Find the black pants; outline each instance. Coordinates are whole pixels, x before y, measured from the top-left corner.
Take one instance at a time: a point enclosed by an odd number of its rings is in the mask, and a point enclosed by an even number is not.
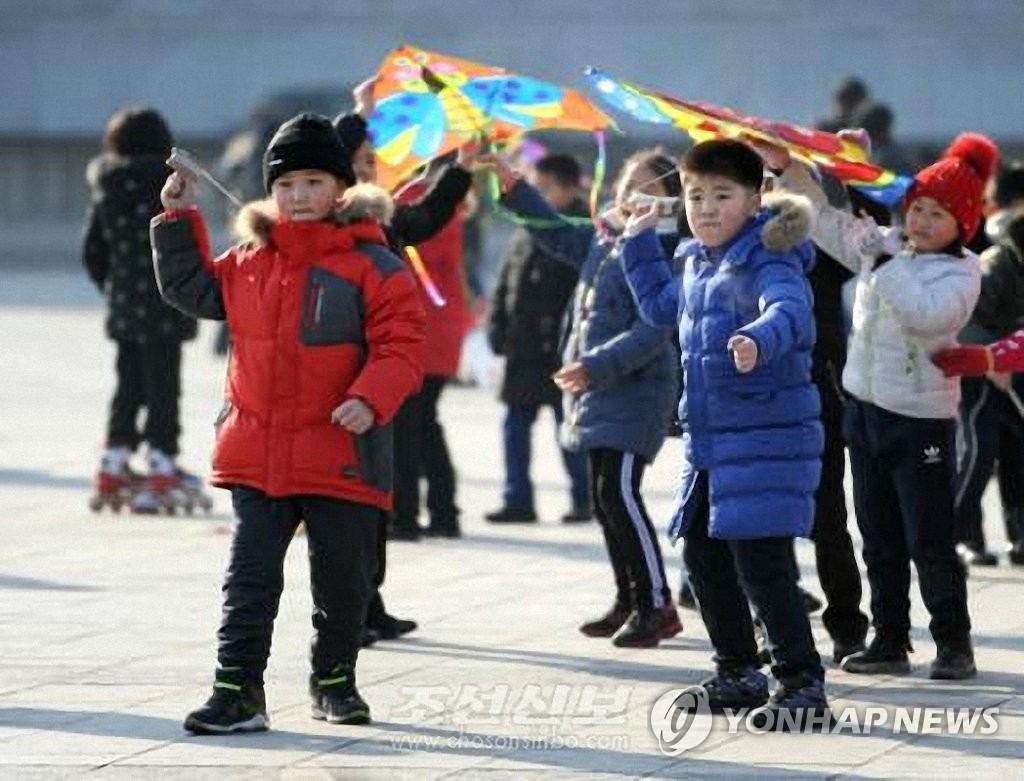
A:
[[[273,499],[257,489],[241,486],[232,487],[232,500],[238,520],[223,590],[224,600],[222,620],[218,635],[218,665],[241,668],[247,678],[261,681],[269,657],[273,625],[284,585],[283,570],[286,551],[300,521],[306,521],[313,605],[312,623],[315,631],[311,648],[313,673],[326,673],[339,663],[354,665],[358,654],[363,623],[372,587],[379,510],[368,505],[322,496],[293,496]]]
[[[958,540],[977,550],[986,549],[986,543],[983,528],[982,497],[999,461],[999,483],[1008,540],[1015,545],[1021,545],[1021,520],[1024,515],[1024,421],[1007,394],[983,378],[963,378],[960,429],[963,451],[957,481],[955,502]]]
[[[825,434],[821,481],[816,494],[816,507],[812,539],[814,543],[816,565],[819,581],[828,603],[821,619],[833,640],[844,642],[861,642],[867,633],[868,619],[860,608],[862,593],[861,577],[849,531],[844,484],[845,468],[845,443],[842,432],[843,416],[843,401],[830,371],[827,377],[818,382],[822,405],[822,422]]]
[[[922,598],[931,615],[930,630],[937,643],[961,647],[969,641],[970,625],[966,597],[965,573],[955,550],[954,488],[955,470],[955,420],[906,417],[851,398],[847,405],[845,428],[850,453],[856,513],[864,544],[863,552],[871,590],[871,606],[874,628],[888,641],[899,643],[908,640],[910,627],[910,560],[917,566]]]
[[[773,673],[780,681],[823,680],[824,674],[797,583],[793,537],[783,537],[743,540],[723,540],[711,538],[707,532],[710,516],[708,474],[701,472],[695,498],[702,503],[685,536],[684,556],[695,595],[715,653],[714,659],[719,671],[760,665],[751,614],[751,605],[765,625],[774,662]]]
[[[116,371],[117,383],[110,409],[107,437],[107,447],[127,447],[133,451],[142,441],[170,456],[178,454],[181,343],[142,343],[119,341],[117,345]],[[137,425],[138,414],[143,407],[146,411],[145,426],[140,434]]]
[[[663,562],[655,532],[640,494],[645,462],[636,454],[605,448],[596,448],[588,451],[594,511],[603,532],[615,579],[617,601],[643,611],[664,607],[671,599],[665,576]]]
[[[378,511],[378,531],[375,548],[375,564],[373,573],[371,594],[366,613],[366,625],[371,628],[378,626],[385,620],[387,613],[380,591],[386,576],[386,567],[387,533],[390,520],[389,514],[385,511]]]
[[[422,475],[428,482],[427,505],[431,525],[436,528],[449,528],[457,523],[458,510],[455,503],[456,479],[442,427],[438,419],[438,402],[447,380],[438,375],[427,375],[420,391],[408,397],[397,414],[394,422],[395,450],[394,518],[397,526],[417,526],[420,500],[419,481]]]

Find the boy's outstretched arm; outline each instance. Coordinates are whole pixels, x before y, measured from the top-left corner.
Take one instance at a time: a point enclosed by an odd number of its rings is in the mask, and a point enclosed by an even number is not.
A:
[[[627,239],[623,246],[621,260],[628,284],[641,316],[645,322],[654,326],[669,327],[677,325],[680,288],[680,280],[673,273],[664,255],[660,240],[653,229],[647,229]]]
[[[160,193],[161,201],[166,211],[151,220],[150,231],[154,268],[158,287],[164,300],[187,315],[198,318],[220,320],[226,319],[226,313],[216,269],[225,267],[213,262],[208,233],[200,211],[195,207],[196,179],[186,172],[176,170],[168,179]]]
[[[760,316],[754,321],[738,330],[739,335],[748,336],[758,345],[758,363],[764,365],[800,346],[808,350],[813,347],[814,332],[813,302],[799,256],[795,253],[770,253],[757,272],[755,284],[758,295]],[[808,242],[805,246],[808,253],[812,251]]]
[[[943,349],[932,356],[933,362],[941,369],[947,377],[972,376],[983,376],[990,373],[1017,373],[1024,372],[1024,328],[988,345],[959,345]]]
[[[201,213],[195,207],[167,211],[151,220],[150,230],[155,276],[161,295],[166,302],[189,316],[202,319],[226,320],[226,312],[216,271],[220,264],[212,260],[209,237]]]
[[[533,187],[521,179],[515,179],[502,198],[502,205],[526,220],[526,227],[539,245],[555,258],[579,271],[586,259],[594,236],[593,225],[572,225]]]

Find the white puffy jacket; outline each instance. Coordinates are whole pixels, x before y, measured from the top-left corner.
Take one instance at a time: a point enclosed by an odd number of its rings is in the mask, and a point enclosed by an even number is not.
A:
[[[859,255],[849,236],[853,215],[829,205],[822,191],[800,165],[791,165],[782,179],[783,185],[811,197],[818,214],[811,237],[821,249],[858,275],[851,333],[842,386],[856,398],[893,412],[915,418],[955,418],[960,400],[960,380],[947,378],[930,360],[930,354],[953,343],[972,313],[980,294],[980,269],[977,256],[965,250],[964,257],[900,250],[882,267],[874,271],[874,258]]]

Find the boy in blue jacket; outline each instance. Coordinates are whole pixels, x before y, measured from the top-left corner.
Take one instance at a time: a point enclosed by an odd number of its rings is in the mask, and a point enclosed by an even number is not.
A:
[[[712,710],[758,707],[754,720],[766,727],[787,727],[793,718],[828,718],[823,671],[797,584],[793,538],[810,535],[823,441],[819,395],[811,379],[811,353],[815,338],[811,291],[806,276],[815,256],[808,237],[811,215],[810,203],[791,196],[761,198],[762,160],[752,148],[737,140],[711,140],[691,148],[681,166],[687,217],[695,238],[678,246],[675,266],[684,268],[681,278],[674,274],[652,229],[654,215],[636,213],[627,224],[622,263],[642,317],[653,325],[678,324],[684,379],[679,414],[683,427],[684,468],[670,531],[672,538],[686,537],[685,560],[714,651],[718,674],[702,683]],[[767,627],[774,673],[780,684],[769,700],[767,677],[761,672],[750,609],[751,603]]]

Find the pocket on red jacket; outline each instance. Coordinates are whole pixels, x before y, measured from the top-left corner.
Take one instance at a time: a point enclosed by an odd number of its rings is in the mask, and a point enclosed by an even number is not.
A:
[[[354,436],[344,428],[329,421],[323,424],[305,426],[295,432],[292,441],[292,462],[294,470],[298,474],[326,479],[351,480],[359,481],[361,477],[354,442]]]

